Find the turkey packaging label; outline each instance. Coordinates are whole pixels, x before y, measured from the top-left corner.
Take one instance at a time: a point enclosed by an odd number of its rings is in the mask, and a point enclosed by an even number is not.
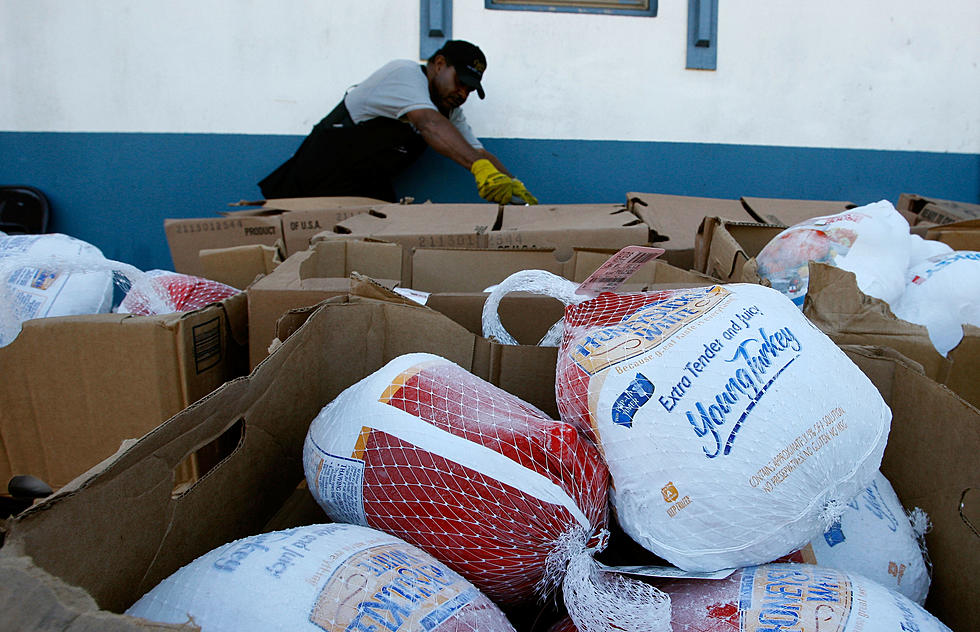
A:
[[[425,549],[466,577],[492,598],[508,603],[533,597],[535,584],[543,577],[546,559],[558,539],[570,529],[593,535],[605,526],[608,473],[597,451],[570,425],[550,419],[537,409],[442,358],[426,354],[410,354],[401,357],[349,388],[323,409],[311,425],[304,447],[304,469],[313,495],[332,520],[376,527]]]
[[[828,530],[801,550],[788,557],[791,561],[805,562],[842,570],[858,572],[890,589],[900,592],[919,604],[924,604],[930,582],[929,571],[918,536],[892,487],[885,477],[878,473],[870,486],[849,502],[843,514]]]
[[[112,305],[113,287],[113,274],[108,262],[98,248],[86,242],[61,234],[0,236],[0,282],[5,282],[5,286],[0,288],[0,346],[7,344],[18,334],[21,321],[37,318],[108,312]]]
[[[678,632],[773,632],[778,630],[801,632],[891,632],[905,630],[936,632],[948,630],[940,621],[909,599],[859,575],[806,564],[771,564],[739,570],[727,580],[682,581],[660,587],[671,596],[673,629]]]
[[[309,526],[258,535],[232,542],[209,552],[167,578],[128,609],[126,614],[164,623],[186,623],[190,621],[209,632],[232,631],[303,630],[337,632],[365,630],[418,631],[458,630],[475,632],[513,630],[501,611],[470,583],[426,553],[391,536],[367,528],[350,525],[327,524]]]
[[[642,546],[685,570],[705,571],[764,563],[796,550],[821,533],[844,504],[867,486],[878,469],[889,429],[890,410],[865,375],[781,293],[760,285],[737,284],[657,293],[605,294],[566,309],[564,337],[559,354],[556,386],[561,417],[593,435],[602,450],[612,476],[612,503],[623,529]]]

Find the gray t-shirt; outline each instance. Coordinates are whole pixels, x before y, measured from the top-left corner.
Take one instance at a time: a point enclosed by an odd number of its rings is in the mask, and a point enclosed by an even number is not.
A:
[[[395,60],[386,64],[372,74],[364,81],[350,88],[345,96],[345,103],[352,119],[356,124],[377,117],[400,119],[408,112],[419,109],[430,109],[439,111],[429,96],[428,82],[418,63],[410,60]],[[471,146],[478,149],[484,148],[467,122],[461,108],[453,108],[448,117],[451,123],[456,127]]]

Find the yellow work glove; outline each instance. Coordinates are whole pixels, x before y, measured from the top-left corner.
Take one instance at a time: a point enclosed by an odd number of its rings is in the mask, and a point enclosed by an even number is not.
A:
[[[537,200],[530,194],[521,182],[502,173],[487,159],[479,159],[474,162],[470,169],[475,178],[480,196],[488,201],[500,204],[509,204],[515,195],[519,197],[529,204],[536,204]]]

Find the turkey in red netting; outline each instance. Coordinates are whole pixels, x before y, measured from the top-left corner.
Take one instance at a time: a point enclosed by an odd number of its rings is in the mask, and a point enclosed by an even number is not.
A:
[[[189,311],[201,308],[239,293],[238,289],[222,283],[194,276],[161,270],[151,270],[132,280],[132,286],[123,299],[117,311],[121,313],[129,313],[143,315],[151,315]]]
[[[430,354],[411,354],[399,357],[343,392],[322,410],[311,425],[304,446],[304,469],[313,495],[332,520],[369,526],[393,534],[423,549],[454,569],[499,603],[517,603],[534,597],[536,584],[545,576],[547,558],[570,533],[578,533],[583,545],[606,528],[608,472],[596,449],[569,424],[550,419],[546,414],[445,359]]]

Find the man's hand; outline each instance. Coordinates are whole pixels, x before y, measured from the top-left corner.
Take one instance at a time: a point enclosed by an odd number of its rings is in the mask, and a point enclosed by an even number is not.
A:
[[[520,181],[510,177],[501,172],[487,159],[475,160],[470,168],[475,178],[480,196],[488,201],[500,204],[509,204],[512,198],[517,196],[529,204],[537,204],[537,199],[531,195]]]

